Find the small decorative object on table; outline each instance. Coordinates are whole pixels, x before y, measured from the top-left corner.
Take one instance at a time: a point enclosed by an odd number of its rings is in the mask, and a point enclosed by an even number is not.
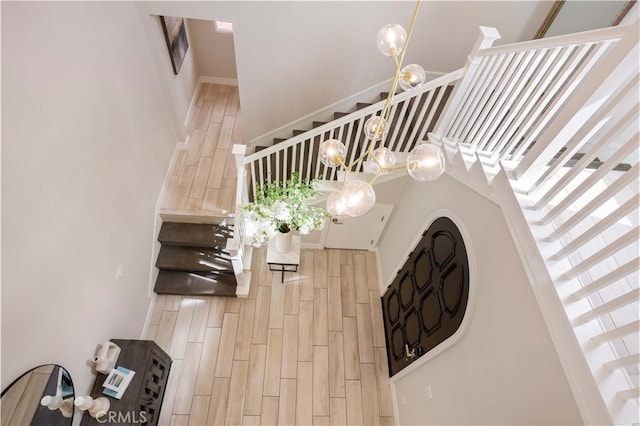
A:
[[[91,396],[86,396],[84,397],[80,396],[75,398],[74,405],[81,411],[87,411],[91,417],[97,419],[107,414],[109,410],[110,406],[110,401],[105,397],[92,398]]]
[[[254,247],[259,247],[266,242],[280,234],[275,241],[277,250],[282,253],[287,253],[291,247],[291,236],[293,230],[298,230],[303,235],[323,227],[325,222],[325,218],[329,217],[328,211],[321,207],[311,206],[307,203],[319,194],[315,180],[302,179],[297,172],[294,172],[289,180],[282,182],[268,182],[256,190],[255,201],[242,206],[246,227],[246,234]]]
[[[95,363],[95,367],[96,371],[100,373],[107,374],[114,368],[121,350],[117,345],[110,341],[105,341],[100,347],[100,349],[97,354],[93,357],[92,362]]]
[[[110,372],[103,384],[104,388],[103,393],[117,399],[121,399],[128,385],[135,374],[135,372],[120,366]]]
[[[73,398],[62,398],[61,395],[44,395],[40,401],[41,405],[46,407],[50,410],[60,410],[61,414],[66,418],[71,418],[73,414]]]

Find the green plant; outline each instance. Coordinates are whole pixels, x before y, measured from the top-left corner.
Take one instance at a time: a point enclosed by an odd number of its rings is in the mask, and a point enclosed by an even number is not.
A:
[[[259,188],[256,192],[254,202],[242,206],[246,225],[246,234],[251,240],[251,244],[258,247],[270,239],[278,232],[286,233],[292,230],[297,230],[302,234],[307,234],[312,230],[321,229],[324,224],[324,219],[330,215],[326,209],[308,205],[308,202],[319,194],[316,188],[317,182],[313,180],[300,179],[298,172],[294,172],[291,178],[283,182],[269,182]]]

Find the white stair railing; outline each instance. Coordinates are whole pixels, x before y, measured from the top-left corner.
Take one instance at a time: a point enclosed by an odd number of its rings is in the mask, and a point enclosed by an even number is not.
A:
[[[613,27],[605,29],[497,47],[482,48],[470,57],[464,79],[457,85],[451,97],[455,100],[448,112],[447,119],[440,121],[434,133],[467,144],[475,151],[497,155],[502,159],[519,161],[538,139],[540,135],[553,120],[555,127],[560,125],[559,114],[570,102],[579,106],[590,93],[578,90],[586,77],[595,79],[602,77],[592,72],[594,64],[605,62],[610,65],[601,73],[608,74],[632,48],[631,42],[619,45],[626,27]],[[553,156],[546,158],[538,148],[531,156],[546,164]],[[578,120],[572,113],[565,113],[571,118]],[[576,101],[577,94],[582,98]]]
[[[497,177],[506,178],[529,229],[548,273],[531,282],[543,312],[548,314],[554,309],[543,284],[547,276],[554,289],[562,314],[554,314],[555,322],[548,322],[552,335],[559,336],[557,318],[566,317],[574,336],[571,340],[580,351],[558,350],[586,423],[638,424],[639,404],[639,291],[638,164],[639,121],[638,50],[638,22],[630,25],[494,48],[479,49],[469,60],[467,72],[452,94],[452,103],[430,139],[442,144],[450,161],[461,163],[472,173],[480,164],[488,183]],[[575,377],[581,370],[574,365],[585,363],[590,381]],[[598,387],[597,399],[587,388],[591,382]],[[569,347],[572,343],[556,340],[556,345]]]
[[[253,193],[268,181],[278,181],[290,178],[293,172],[298,172],[301,179],[337,180],[337,168],[326,168],[320,161],[317,155],[319,146],[323,141],[333,138],[341,140],[347,148],[347,161],[350,165],[366,148],[369,142],[364,136],[364,123],[368,117],[379,114],[384,106],[384,100],[376,103],[287,140],[247,156],[244,163],[249,166],[248,182]],[[399,153],[407,153],[417,144],[424,140],[427,133],[433,128],[440,113],[445,106],[447,89],[455,83],[462,75],[462,69],[430,81],[419,89],[395,95],[390,115],[390,130],[386,137],[386,146],[393,151]],[[353,171],[362,171],[362,161],[354,166]]]

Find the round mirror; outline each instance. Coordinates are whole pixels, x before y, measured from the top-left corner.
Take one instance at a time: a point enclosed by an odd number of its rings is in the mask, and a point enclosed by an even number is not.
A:
[[[48,364],[29,370],[9,385],[1,394],[1,419],[0,424],[5,425],[63,426],[71,425],[73,414],[74,389],[70,374],[63,367],[52,364]]]

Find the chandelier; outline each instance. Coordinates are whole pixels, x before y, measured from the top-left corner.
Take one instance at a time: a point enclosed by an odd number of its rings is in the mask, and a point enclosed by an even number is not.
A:
[[[365,142],[368,146],[361,155],[349,164],[344,163],[347,152],[346,146],[339,139],[330,139],[321,143],[319,152],[320,160],[326,167],[339,167],[343,173],[343,183],[341,189],[333,192],[327,197],[326,208],[334,218],[356,217],[366,214],[374,206],[376,199],[373,183],[382,175],[397,170],[405,170],[414,179],[420,181],[428,181],[436,179],[444,172],[445,164],[442,151],[438,146],[427,143],[418,144],[408,155],[405,163],[397,164],[394,153],[385,146],[385,139],[389,129],[391,108],[398,85],[405,91],[415,90],[426,82],[426,74],[423,68],[417,64],[402,65],[407,46],[413,29],[420,5],[418,0],[413,14],[408,33],[401,25],[391,24],[384,27],[378,32],[377,45],[381,53],[392,58],[395,64],[395,71],[388,97],[380,114],[369,118],[364,125]],[[357,164],[364,159],[363,170],[374,175],[368,182],[357,178],[349,179],[348,175]]]

